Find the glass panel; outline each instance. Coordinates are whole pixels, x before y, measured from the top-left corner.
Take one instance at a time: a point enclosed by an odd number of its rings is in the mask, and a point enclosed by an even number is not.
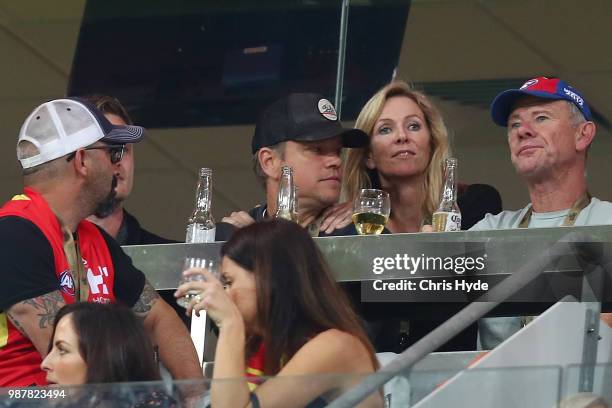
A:
[[[453,370],[417,370],[408,371],[392,380],[396,382],[403,377],[410,385],[410,400],[411,406],[422,408],[429,407],[498,407],[502,408],[519,407],[554,407],[559,400],[559,393],[561,377],[561,367],[507,367],[494,369],[471,369],[462,371],[458,373]]]
[[[243,392],[248,399],[249,386],[245,378],[208,381],[189,381],[98,384],[90,384],[79,386],[60,386],[17,388],[0,388],[0,407],[110,407],[117,408],[152,407],[208,407],[216,389],[221,396],[235,396]],[[354,375],[319,375],[315,376],[294,376],[258,378],[258,392],[261,405],[265,407],[297,407],[316,402],[322,407],[336,398],[345,390],[362,381],[366,376]],[[235,406],[236,400],[223,399],[225,406]],[[383,396],[381,392],[370,398],[382,403]],[[248,401],[239,400],[242,404]]]
[[[570,365],[565,371],[564,386],[562,394],[565,400],[582,400],[586,406],[588,398],[595,399],[600,397],[607,401],[608,405],[612,403],[612,364],[607,364],[585,365]],[[610,355],[610,350],[600,350],[600,354],[606,354]]]

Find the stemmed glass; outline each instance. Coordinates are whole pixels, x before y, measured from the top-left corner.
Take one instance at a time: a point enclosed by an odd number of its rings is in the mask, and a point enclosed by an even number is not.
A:
[[[390,203],[389,194],[383,190],[375,189],[362,189],[354,201],[352,219],[358,233],[362,235],[370,235],[379,234],[383,231],[390,214]]]

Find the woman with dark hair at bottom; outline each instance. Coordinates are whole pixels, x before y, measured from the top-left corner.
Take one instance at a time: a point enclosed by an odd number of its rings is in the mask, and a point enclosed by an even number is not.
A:
[[[174,296],[180,297],[190,290],[201,291],[186,312],[206,310],[219,328],[213,379],[235,379],[247,377],[242,381],[213,381],[211,395],[212,407],[305,407],[322,406],[360,381],[356,375],[327,375],[332,374],[370,374],[379,367],[372,348],[348,300],[331,275],[322,255],[305,229],[292,222],[277,219],[253,224],[239,230],[222,246],[221,279],[226,288],[206,269],[189,269],[185,274],[202,273],[207,281],[191,281],[180,286]],[[382,396],[377,392],[364,401],[361,406],[370,407],[382,407]],[[277,376],[264,382],[255,376]]]
[[[73,385],[145,381],[161,381],[152,344],[142,324],[129,308],[117,304],[75,303],[61,307],[56,316],[48,353],[41,364],[41,368],[47,373],[48,384]],[[135,403],[136,407],[159,406],[174,407],[174,401],[162,392],[153,391],[150,387],[144,387],[147,391],[127,396],[116,395],[119,389],[100,388],[111,392],[87,396],[89,405],[93,406],[103,402],[113,402],[124,407],[126,403]]]

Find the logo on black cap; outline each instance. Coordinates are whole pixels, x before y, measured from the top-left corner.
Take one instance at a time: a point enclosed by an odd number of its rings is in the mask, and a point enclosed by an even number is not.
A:
[[[338,120],[337,114],[334,107],[331,103],[331,102],[326,99],[320,99],[318,102],[318,109],[322,116],[329,120],[334,121]]]

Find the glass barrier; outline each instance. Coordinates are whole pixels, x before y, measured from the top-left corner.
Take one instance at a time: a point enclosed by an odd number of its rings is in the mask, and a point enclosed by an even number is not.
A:
[[[559,400],[559,393],[562,371],[561,367],[551,366],[547,367],[521,367],[483,368],[463,370],[457,373],[450,370],[410,370],[397,376],[393,381],[397,381],[403,376],[411,386],[410,406],[422,408],[429,407],[500,407],[554,407]]]
[[[612,399],[612,364],[532,367],[473,368],[465,369],[465,361],[474,355],[455,353],[444,353],[434,363],[429,356],[429,364],[421,362],[412,369],[403,371],[387,381],[381,389],[358,406],[365,406],[397,408],[412,407],[420,408],[453,406],[470,408],[487,407],[583,407],[599,399],[610,404]],[[220,393],[237,393],[256,383],[262,386],[258,392],[262,406],[303,407],[316,400],[317,406],[339,403],[344,392],[353,388],[365,380],[382,382],[382,373],[368,375],[320,375],[259,378],[251,383],[244,379],[150,382],[16,388],[0,388],[0,407],[116,407],[120,408],[157,407],[208,407],[211,403],[211,394],[215,389]],[[593,387],[587,390],[581,389],[579,382],[584,369],[593,371]],[[432,369],[436,365],[441,368]]]
[[[560,366],[543,367],[519,367],[488,369],[471,369],[458,371],[449,369],[425,370],[417,368],[400,373],[389,380],[380,388],[356,406],[400,408],[413,407],[467,407],[471,408],[488,407],[542,407],[551,408],[576,393],[566,386],[562,395],[560,391],[564,373],[570,383],[577,367],[571,367],[565,373]],[[254,385],[242,379],[101,384],[17,388],[0,388],[0,407],[110,407],[117,408],[174,407],[205,408],[216,402],[217,406],[235,406],[237,400],[227,400],[228,395],[236,398],[242,391],[248,399],[248,389]],[[305,407],[342,406],[342,395],[365,380],[371,381],[382,380],[382,372],[370,375],[319,375],[258,378],[257,396],[262,407]],[[610,400],[610,390],[602,383],[601,388],[592,390],[594,394]],[[601,373],[612,368],[609,364],[598,368]]]
[[[612,404],[612,363],[605,364],[585,365],[571,365],[566,368],[564,376],[563,398],[569,400],[582,400],[586,401],[588,398],[595,399],[596,397],[603,398],[608,404]],[[612,354],[612,350],[608,349],[599,351],[607,354],[609,359]],[[589,381],[585,384],[584,379],[586,373],[589,377]]]
[[[537,310],[525,313],[537,314],[547,307],[536,303],[554,303],[569,294],[580,300],[586,295],[583,278],[588,271],[594,298],[612,300],[612,290],[604,288],[604,284],[612,279],[612,271],[606,270],[601,274],[593,273],[591,265],[606,259],[612,259],[612,226],[585,227],[475,231],[428,234],[397,234],[374,236],[351,236],[319,238],[315,240],[329,264],[336,280],[355,290],[361,302],[413,303],[420,302],[450,303],[455,302],[464,303],[476,300],[501,301],[505,299],[494,293],[482,300],[480,296],[489,294],[491,289],[518,271],[528,268],[542,274],[532,281],[526,280],[508,300],[515,303],[528,302]],[[195,256],[218,260],[221,243],[205,244],[173,244],[125,247],[125,251],[132,257],[134,264],[146,274],[148,279],[157,290],[175,288],[180,278],[183,259]],[[557,242],[565,240],[570,242],[564,245]]]
[[[367,376],[361,375],[331,375],[271,377],[252,379],[235,379],[159,382],[120,383],[106,384],[88,384],[80,386],[59,386],[16,388],[0,388],[0,407],[102,407],[125,408],[163,407],[170,408],[187,407],[192,408],[209,407],[219,395],[223,397],[217,400],[217,406],[236,406],[236,400],[228,400],[227,395],[233,397],[243,392],[248,400],[248,389],[258,387],[259,401],[263,407],[295,407],[306,406],[311,403],[324,406],[339,396],[345,390],[361,382]],[[383,395],[381,391],[367,400],[364,406],[383,406]],[[247,403],[239,397],[238,402]]]

